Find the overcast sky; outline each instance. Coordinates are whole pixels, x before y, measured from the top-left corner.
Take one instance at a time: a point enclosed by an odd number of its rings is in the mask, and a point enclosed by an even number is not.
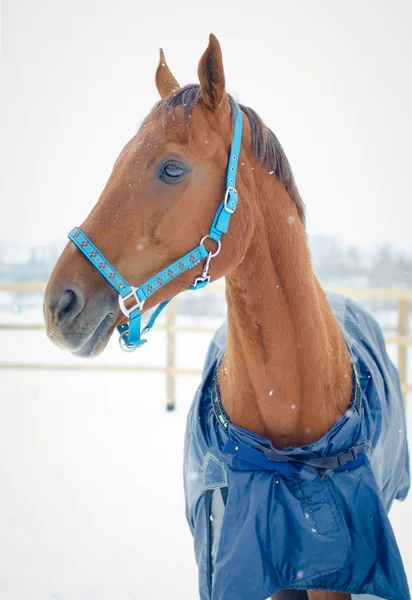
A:
[[[212,0],[202,3],[185,1],[93,0],[2,0],[1,164],[0,189],[2,206],[1,239],[35,242],[61,240],[74,225],[79,224],[90,210],[104,186],[117,155],[157,99],[154,77],[160,45],[164,47],[169,64],[181,85],[196,81],[197,63],[208,42],[208,32],[215,32],[222,45],[228,90],[243,103],[253,107],[279,137],[292,165],[297,183],[307,207],[309,233],[335,233],[353,242],[369,245],[389,240],[412,252],[411,219],[412,213],[411,108],[412,104],[411,33],[412,3],[408,0],[334,0],[275,0],[232,3]]]

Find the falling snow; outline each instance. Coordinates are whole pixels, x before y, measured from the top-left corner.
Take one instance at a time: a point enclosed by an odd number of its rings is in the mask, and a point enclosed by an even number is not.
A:
[[[143,238],[138,242],[137,246],[137,250],[140,251],[144,250],[147,247],[148,243],[146,239],[147,238]]]

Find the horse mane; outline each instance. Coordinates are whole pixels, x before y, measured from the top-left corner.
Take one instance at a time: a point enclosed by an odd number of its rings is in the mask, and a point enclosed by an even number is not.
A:
[[[247,117],[251,127],[252,139],[252,151],[256,159],[263,161],[270,171],[274,172],[277,178],[281,181],[297,208],[300,219],[305,223],[305,207],[298,191],[290,164],[280,143],[276,136],[264,123],[254,110],[241,104],[235,102],[232,96],[228,94],[229,102],[233,112],[236,103]],[[193,106],[201,99],[201,89],[199,85],[193,84],[179,89],[169,96],[155,104],[154,111],[161,110],[166,114],[171,113],[177,106],[183,106],[186,125],[190,128],[190,119]]]

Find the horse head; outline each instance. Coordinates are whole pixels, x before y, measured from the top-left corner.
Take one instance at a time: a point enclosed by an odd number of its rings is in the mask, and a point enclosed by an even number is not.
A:
[[[155,79],[161,99],[144,120],[137,132],[122,150],[114,165],[112,173],[98,201],[80,228],[121,275],[134,286],[138,286],[199,244],[199,240],[208,235],[210,225],[225,193],[225,178],[232,137],[234,102],[226,92],[221,49],[217,39],[211,34],[208,46],[200,60],[198,68],[199,84],[181,88],[167,65],[162,49]],[[44,312],[48,337],[57,345],[83,357],[95,356],[105,348],[115,328],[126,320],[118,305],[118,294],[84,256],[73,243],[69,242],[58,260],[47,286],[44,302]],[[228,273],[238,265],[244,253],[253,228],[253,209],[246,193],[224,240],[221,252],[211,262],[209,274],[214,281]],[[146,300],[142,312],[188,289],[202,269],[201,264],[175,277]],[[254,184],[250,169],[239,172],[238,187],[252,189]],[[248,148],[251,138],[250,125],[246,124],[242,143]],[[217,246],[213,240],[206,240],[207,252],[214,252]],[[242,163],[248,165],[251,158],[242,150]]]

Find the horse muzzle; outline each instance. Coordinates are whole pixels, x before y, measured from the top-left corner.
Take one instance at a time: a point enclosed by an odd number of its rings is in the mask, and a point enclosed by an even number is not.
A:
[[[74,282],[61,283],[52,277],[46,289],[43,308],[46,326],[46,332],[50,340],[59,347],[70,351],[77,356],[86,357],[92,357],[98,355],[106,346],[112,334],[119,316],[119,312],[116,294],[107,285],[98,293],[94,292],[90,295],[84,287]]]

